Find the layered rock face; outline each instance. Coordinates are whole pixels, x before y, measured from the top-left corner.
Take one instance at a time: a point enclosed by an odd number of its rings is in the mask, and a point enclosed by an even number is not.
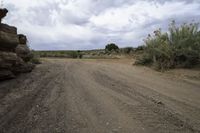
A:
[[[15,27],[4,24],[1,23],[2,18],[5,17],[8,11],[7,9],[0,9],[0,80],[4,80],[6,79],[13,78],[18,74],[27,72],[31,72],[34,67],[34,65],[29,61],[31,60],[33,56],[28,46],[27,45],[27,39],[25,35],[19,34],[18,36],[17,32],[17,28]]]

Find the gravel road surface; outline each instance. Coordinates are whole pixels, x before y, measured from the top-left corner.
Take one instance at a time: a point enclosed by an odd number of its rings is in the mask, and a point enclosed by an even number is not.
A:
[[[8,81],[0,82],[0,133],[200,133],[200,80],[189,80],[156,72],[150,69],[142,67],[132,66],[131,63],[105,60],[83,60],[61,59],[45,59],[43,64],[37,66],[35,70],[31,73],[21,75],[16,79]]]

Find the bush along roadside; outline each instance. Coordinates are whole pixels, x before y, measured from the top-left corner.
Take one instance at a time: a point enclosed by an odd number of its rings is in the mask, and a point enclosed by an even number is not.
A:
[[[176,26],[175,20],[174,22],[173,20],[169,27],[169,31],[165,33],[162,33],[161,29],[154,31],[154,35],[149,34],[145,42],[144,52],[142,56],[138,58],[135,64],[152,66],[157,69],[160,70],[164,70],[174,68],[189,68],[194,67],[200,64],[200,34],[199,27],[198,23],[183,24],[180,26]]]

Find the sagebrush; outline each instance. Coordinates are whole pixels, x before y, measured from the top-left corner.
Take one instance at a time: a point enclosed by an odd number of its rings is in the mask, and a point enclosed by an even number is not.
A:
[[[197,23],[193,23],[187,24],[185,23],[180,26],[176,25],[175,21],[174,21],[170,24],[169,28],[169,32],[162,33],[161,29],[154,31],[154,35],[149,34],[146,40],[145,41],[145,45],[144,52],[143,56],[139,58],[136,62],[136,64],[149,65],[153,66],[158,69],[168,69],[178,67],[184,67],[188,68],[193,67],[199,64],[200,62],[200,37],[199,24]]]

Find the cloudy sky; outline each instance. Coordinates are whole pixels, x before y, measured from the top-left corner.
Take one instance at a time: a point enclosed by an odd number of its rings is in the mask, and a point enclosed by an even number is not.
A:
[[[132,46],[137,46],[142,44],[145,37],[156,29],[161,28],[165,31],[167,29],[169,22],[175,19],[179,23],[190,22],[194,21],[199,22],[200,18],[200,0],[4,0],[4,7],[9,8],[9,13],[4,22],[18,27],[18,32],[26,34],[29,39],[29,44],[31,48],[38,50],[51,50],[74,49],[90,49],[103,48],[108,43],[113,42],[117,44],[121,47]]]

